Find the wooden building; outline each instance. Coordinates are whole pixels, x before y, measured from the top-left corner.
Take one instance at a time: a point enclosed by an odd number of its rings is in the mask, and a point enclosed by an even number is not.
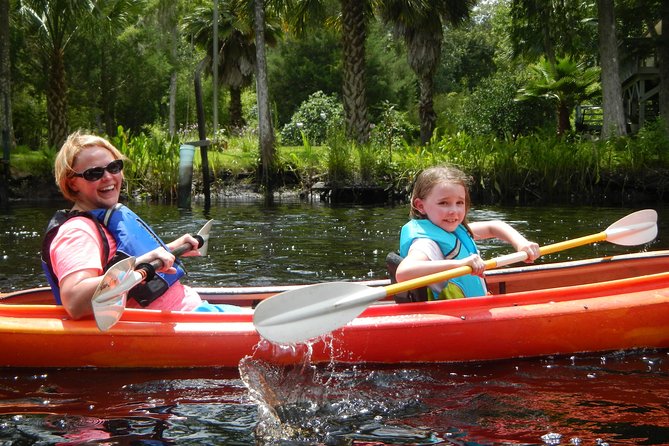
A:
[[[659,117],[659,100],[660,82],[659,65],[655,45],[650,35],[641,38],[627,39],[619,49],[620,63],[620,78],[622,85],[624,105],[628,130],[633,133],[643,126],[644,122]],[[655,28],[659,35],[662,31],[661,20]]]

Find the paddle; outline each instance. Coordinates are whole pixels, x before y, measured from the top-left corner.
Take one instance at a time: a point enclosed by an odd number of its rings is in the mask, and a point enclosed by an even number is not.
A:
[[[105,273],[92,297],[92,307],[97,326],[102,331],[107,331],[118,322],[125,308],[128,291],[145,280],[149,270],[143,264],[135,268],[136,257],[129,257],[116,263]],[[206,255],[208,247],[209,233],[214,220],[209,220],[194,237],[199,242],[198,247],[202,255]],[[172,255],[178,256],[193,249],[192,244],[186,243],[171,251]],[[157,259],[148,264],[155,270],[162,266],[162,261]]]
[[[382,287],[370,287],[359,283],[345,282],[322,283],[284,292],[263,301],[256,307],[254,314],[254,323],[257,330],[262,336],[272,342],[286,344],[303,342],[328,333],[344,325],[355,318],[373,302],[388,296],[471,273],[471,267],[464,266]],[[653,240],[657,234],[657,212],[649,209],[632,213],[614,223],[602,232],[541,247],[539,252],[544,255],[588,244],[604,241],[627,246],[639,245]],[[522,251],[498,257],[484,262],[487,270],[526,260],[527,254]]]

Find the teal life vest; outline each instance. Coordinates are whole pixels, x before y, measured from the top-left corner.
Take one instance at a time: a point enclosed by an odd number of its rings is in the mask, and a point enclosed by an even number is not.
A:
[[[165,244],[143,220],[127,207],[120,203],[109,209],[97,209],[85,212],[61,210],[56,212],[48,224],[46,233],[42,246],[42,266],[55,297],[57,304],[62,304],[58,282],[51,263],[50,246],[60,227],[68,220],[75,217],[84,217],[92,219],[96,223],[103,245],[103,259],[109,259],[109,245],[102,226],[106,227],[115,240],[117,245],[116,253],[108,263],[103,266],[105,271],[120,260],[132,256],[139,256],[159,247],[163,247],[169,251]],[[136,300],[141,306],[145,307],[161,296],[173,284],[186,273],[178,259],[173,266],[178,270],[175,274],[156,273],[152,278],[133,288],[128,292],[128,297]]]
[[[400,256],[406,257],[413,241],[419,238],[425,238],[430,239],[437,243],[445,259],[463,259],[472,254],[479,254],[475,243],[467,229],[463,225],[459,225],[454,232],[447,232],[427,219],[412,219],[402,227],[400,238]],[[441,284],[430,286],[430,300],[450,299],[455,298],[484,296],[486,292],[485,284],[480,277],[469,274],[451,279]]]

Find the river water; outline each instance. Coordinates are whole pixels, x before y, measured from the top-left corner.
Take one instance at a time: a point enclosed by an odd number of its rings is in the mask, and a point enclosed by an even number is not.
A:
[[[238,369],[120,370],[0,369],[0,445],[104,444],[109,445],[213,444],[356,445],[408,444],[494,445],[575,444],[669,444],[669,351],[614,352],[598,355],[529,359],[483,363],[393,367],[337,366],[279,368],[250,359],[242,362]],[[211,217],[214,221],[207,258],[186,259],[189,275],[185,282],[195,286],[276,285],[338,280],[386,278],[385,254],[397,247],[398,230],[407,218],[407,206],[337,206],[285,197],[270,207],[253,200],[233,200],[217,203],[205,212],[196,202],[189,212],[164,205],[132,204],[133,208],[167,240],[198,229]],[[0,291],[46,285],[38,262],[42,232],[50,215],[65,203],[17,203],[0,210]],[[470,219],[502,218],[541,245],[599,232],[635,209],[576,207],[486,207],[474,208]],[[653,249],[669,249],[669,208],[659,207],[659,237],[653,242],[641,247],[620,247],[604,242],[551,255],[540,261],[547,262]],[[510,252],[509,246],[493,241],[481,244],[484,259]]]

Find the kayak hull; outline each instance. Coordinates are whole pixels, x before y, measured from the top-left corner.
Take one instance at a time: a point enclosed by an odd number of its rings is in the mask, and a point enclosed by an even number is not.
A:
[[[0,367],[112,367],[135,368],[236,367],[243,358],[250,357],[278,364],[299,364],[308,359],[311,363],[436,363],[497,360],[513,358],[576,354],[645,348],[669,348],[669,250],[649,253],[501,270],[487,277],[491,289],[498,294],[503,287],[506,293],[482,298],[396,304],[393,300],[384,300],[372,306],[347,325],[308,345],[280,346],[261,339],[252,323],[252,314],[192,313],[126,309],[120,322],[107,332],[100,332],[93,319],[73,321],[61,307],[46,303],[51,298],[49,289],[38,289],[0,295]],[[208,300],[248,305],[281,291],[281,288],[208,288],[198,289]]]

